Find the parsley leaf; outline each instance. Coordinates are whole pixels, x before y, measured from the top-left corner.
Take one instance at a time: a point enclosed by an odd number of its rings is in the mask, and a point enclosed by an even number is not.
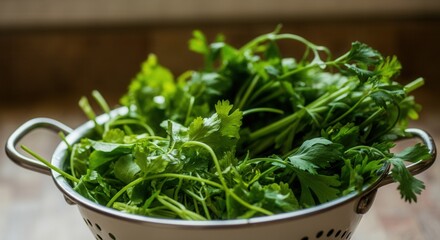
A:
[[[425,189],[423,182],[415,178],[408,170],[405,165],[404,161],[409,161],[413,162],[422,161],[431,158],[428,150],[426,147],[419,144],[415,145],[407,148],[401,152],[395,155],[388,160],[392,165],[393,167],[391,171],[394,180],[399,183],[398,188],[403,199],[408,202],[417,201],[416,194],[420,194],[423,189]]]
[[[413,202],[426,186],[409,172],[406,163],[422,161],[432,158],[426,146],[416,144],[398,153],[391,153],[395,140],[404,136],[410,119],[417,119],[421,108],[410,93],[423,85],[423,79],[419,78],[404,86],[395,81],[402,67],[397,58],[385,56],[366,44],[355,41],[346,53],[334,58],[327,47],[317,45],[298,35],[280,32],[279,27],[274,32],[258,36],[239,48],[229,45],[221,34],[211,44],[201,31],[195,30],[188,44],[190,50],[201,55],[204,61],[199,70],[188,70],[175,78],[171,71],[160,64],[154,54],[149,55],[119,101],[129,110],[125,116],[112,116],[102,96],[97,92],[92,93],[99,105],[110,117],[109,121],[101,125],[97,124],[95,112],[85,97],[80,100],[80,106],[95,125],[95,131],[69,148],[68,164],[64,170],[56,169],[71,181],[75,190],[85,197],[100,204],[130,213],[163,218],[177,218],[194,220],[248,218],[285,212],[315,206],[362,189],[377,180],[387,166],[392,165],[391,175],[398,184],[398,189],[404,201]],[[280,41],[304,46],[305,51],[298,57],[286,55]]]

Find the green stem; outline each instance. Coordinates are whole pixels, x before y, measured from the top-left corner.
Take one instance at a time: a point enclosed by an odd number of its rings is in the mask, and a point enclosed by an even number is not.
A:
[[[242,112],[244,117],[245,116],[253,113],[262,112],[268,112],[280,114],[284,114],[284,111],[278,109],[272,108],[252,108],[254,109],[249,109]]]
[[[195,181],[208,184],[209,185],[222,189],[223,189],[223,185],[220,184],[216,182],[202,178],[188,175],[172,173],[161,173],[163,174],[158,174],[145,177],[143,178],[146,180],[150,180],[160,178],[175,178],[187,180]]]
[[[314,108],[320,107],[327,104],[337,98],[351,91],[350,86],[345,86],[343,87],[342,87],[338,90],[332,93],[326,94],[325,94],[307,106],[307,108],[312,109],[316,109]]]
[[[206,218],[194,212],[187,209],[183,205],[171,198],[165,195],[159,195],[158,197],[157,195],[157,200],[181,217],[182,219],[195,220],[206,220]]]
[[[64,132],[59,132],[58,135],[61,139],[66,145],[69,151],[73,150],[72,149],[72,146],[67,140]]]
[[[193,145],[198,146],[203,148],[209,152],[212,158],[218,174],[219,179],[224,188],[227,189],[227,184],[223,176],[222,171],[222,170],[218,161],[218,159],[215,153],[212,148],[208,145],[202,142],[196,141],[188,141],[183,144],[182,147],[184,147],[187,145]]]
[[[75,144],[73,147],[73,148],[70,152],[70,169],[72,176],[76,178],[75,168],[74,163],[73,157],[76,151],[73,151],[80,145]]]
[[[283,79],[300,72],[306,70],[313,69],[311,68],[319,67],[319,64],[310,64],[303,67],[300,67],[285,73],[279,78],[282,79]]]
[[[245,165],[253,164],[257,164],[261,162],[275,163],[283,165],[288,168],[292,168],[292,166],[286,163],[286,160],[279,159],[275,158],[256,158],[248,160],[245,163]],[[280,168],[279,166],[275,165],[267,169],[258,176],[260,177],[253,179],[248,184],[250,185],[255,182],[262,177]]]
[[[310,42],[304,38],[298,35],[285,33],[286,34],[277,34],[276,32],[272,32],[267,34],[259,36],[245,45],[240,49],[240,52],[243,53],[247,50],[248,50],[256,46],[260,43],[269,40],[282,40],[284,39],[297,41],[304,44],[305,45],[311,49],[315,51],[320,50],[324,50],[325,52],[325,48],[316,45]]]
[[[53,165],[48,161],[41,156],[34,152],[30,149],[27,147],[22,145],[21,148],[39,161],[45,165],[49,168],[53,170],[61,175],[67,179],[68,179],[74,182],[78,183],[80,180],[73,176],[63,171],[57,167]]]
[[[266,103],[272,100],[273,99],[278,99],[280,95],[281,95],[285,92],[284,91],[283,89],[277,89],[277,90],[272,92],[264,97],[260,99],[259,99],[252,104],[254,106],[264,105],[264,103]]]
[[[256,164],[262,162],[276,163],[286,165],[285,161],[281,160],[282,159],[272,158],[255,158],[248,160],[246,162],[245,161],[246,165],[252,164]]]
[[[251,133],[249,137],[250,141],[252,141],[266,135],[276,131],[286,126],[297,119],[302,117],[306,111],[303,109],[300,110],[292,114],[273,123],[256,131]]]
[[[424,85],[424,79],[420,77],[418,78],[413,81],[409,83],[404,86],[404,89],[407,94]]]
[[[92,90],[92,95],[97,102],[101,108],[105,113],[110,114],[110,108],[109,106],[102,95],[101,95],[99,91],[95,90],[93,92]]]
[[[344,118],[349,114],[355,110],[369,95],[369,92],[368,92],[364,94],[352,107],[337,118],[335,119],[330,123],[327,125],[332,125],[340,121]]]
[[[158,178],[176,178],[180,179],[196,181],[208,184],[209,185],[222,189],[224,189],[224,186],[213,181],[201,178],[188,175],[179,174],[171,173],[165,173],[161,174],[158,174],[150,176],[144,177],[139,178],[134,180],[125,186],[114,195],[107,204],[106,207],[111,207],[116,200],[124,193],[130,188],[144,181],[150,180]]]
[[[276,88],[279,87],[280,82],[278,81],[268,81],[262,86],[255,90],[253,94],[249,101],[252,102],[260,96],[263,92],[272,87]],[[261,100],[258,102],[262,102]],[[256,105],[258,105],[257,103]]]
[[[102,126],[97,123],[96,119],[96,115],[91,106],[87,98],[86,97],[82,97],[79,101],[79,103],[78,103],[80,107],[89,119],[93,121],[95,126],[96,131],[101,135],[102,135],[103,131]]]
[[[205,198],[203,202],[203,205],[202,205],[204,209],[205,213],[207,219],[212,219],[210,212],[207,205],[207,200],[208,202],[210,198],[209,193],[205,185],[202,186],[204,192],[205,192],[206,197]]]
[[[258,178],[253,179],[247,184],[251,185],[255,182],[257,181],[266,175],[280,168],[279,166],[274,166],[270,167],[269,169],[267,169],[258,176]]]
[[[380,108],[378,109],[365,120],[360,124],[359,123],[359,128],[362,129],[365,127],[378,116],[384,112],[385,110],[384,108]]]
[[[288,116],[277,121],[250,134],[250,141],[252,141],[266,135],[274,132],[280,129],[285,127],[298,119],[302,118],[306,112],[305,108],[306,109],[313,109],[321,106],[327,104],[336,98],[341,96],[346,93],[350,91],[350,86],[346,86],[330,94],[325,94],[313,102],[308,105],[304,108]]]
[[[348,57],[350,53],[351,54],[350,50],[349,52],[347,52],[336,59],[332,61],[329,61],[325,64],[329,65],[333,65],[332,66],[338,65],[345,62],[347,57]]]
[[[183,180],[182,178],[179,178],[179,181],[177,185],[175,190],[174,191],[174,199],[176,200],[178,199],[178,195],[182,186]]]
[[[133,187],[142,182],[145,181],[145,177],[141,177],[134,180],[125,186],[114,195],[109,201],[106,205],[107,207],[111,207],[116,200],[124,193],[130,188]]]
[[[196,209],[196,212],[199,213],[197,201],[202,205],[203,210],[205,213],[207,219],[210,220],[211,218],[209,211],[207,207],[205,199],[203,197],[199,196],[195,193],[194,192],[189,190],[190,189],[186,189],[185,192],[186,193],[192,197],[194,201],[194,203],[193,203]]]
[[[137,125],[143,128],[147,131],[150,136],[155,136],[155,134],[152,128],[147,124],[143,123],[139,120],[135,119],[117,119],[113,121],[110,121],[108,125],[106,125],[106,127],[105,131],[107,131],[112,127],[120,125],[128,125],[132,124],[133,125]]]
[[[222,173],[222,169],[221,168],[217,157],[215,153],[212,148],[208,145],[204,143],[196,141],[188,141],[183,144],[182,147],[186,145],[193,145],[201,147],[207,150],[210,154],[214,163],[218,176],[220,181],[223,186],[223,188],[227,195],[231,196],[233,198],[239,203],[244,206],[252,210],[260,212],[266,215],[272,215],[273,213],[263,208],[262,208],[252,205],[245,201],[234,193],[234,192],[230,190]]]
[[[188,109],[186,114],[184,124],[185,122],[185,126],[188,126],[190,122],[190,118],[191,114],[194,104],[195,100],[194,96],[191,96],[190,99],[189,106],[188,104]]]
[[[346,155],[349,152],[353,151],[358,152],[356,151],[366,149],[368,150],[376,153],[385,159],[390,158],[387,156],[381,151],[376,148],[370,146],[360,145],[361,146],[356,146],[346,150],[345,153]]]
[[[198,205],[197,201],[198,199],[193,196],[192,197],[193,203],[195,212],[198,214],[200,214],[199,206]],[[184,199],[185,199],[185,200],[184,204],[187,205],[188,205],[186,201],[186,195]]]
[[[244,96],[241,98],[239,103],[237,107],[237,109],[243,109],[244,106],[250,95],[253,91],[257,83],[258,83],[259,77],[257,74],[252,80],[249,86],[245,92]]]

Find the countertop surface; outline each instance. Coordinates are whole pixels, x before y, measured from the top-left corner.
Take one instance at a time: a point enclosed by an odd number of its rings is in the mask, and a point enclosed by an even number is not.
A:
[[[49,239],[72,240],[85,240],[93,238],[76,207],[67,204],[49,176],[24,169],[9,161],[3,149],[0,153],[0,239],[9,240],[45,240]],[[426,189],[418,198],[418,203],[410,204],[401,200],[395,184],[391,184],[380,188],[372,208],[365,214],[352,238],[356,240],[400,240],[404,239],[413,240],[432,240],[440,236],[440,172],[440,164],[435,163],[432,167],[417,176],[426,183]],[[7,138],[18,126],[27,120],[37,117],[48,117],[61,121],[74,129],[87,119],[76,106],[76,99],[67,98],[63,100],[53,100],[29,102],[25,105],[9,106],[0,106],[0,143],[4,147]],[[28,145],[37,150],[45,157],[49,157],[59,141],[58,135],[42,130],[37,130],[27,136],[23,143]],[[440,113],[433,104],[427,104],[417,122],[412,123],[413,127],[423,128],[433,136],[435,142],[439,142],[440,132]],[[419,93],[422,103],[433,103],[438,102],[437,97],[428,91]]]

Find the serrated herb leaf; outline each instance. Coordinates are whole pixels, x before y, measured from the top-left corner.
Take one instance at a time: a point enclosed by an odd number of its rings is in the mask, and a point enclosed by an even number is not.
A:
[[[156,55],[150,55],[130,84],[120,102],[129,109],[125,116],[112,116],[102,96],[96,92],[92,93],[111,120],[98,126],[95,113],[86,98],[80,99],[80,106],[94,123],[96,130],[90,138],[85,138],[69,147],[70,155],[65,170],[55,169],[71,181],[75,190],[92,201],[130,213],[163,218],[177,218],[194,220],[245,218],[268,215],[315,206],[362,189],[383,175],[388,164],[392,165],[392,175],[404,200],[413,202],[426,186],[408,171],[405,163],[423,161],[432,157],[425,146],[417,144],[393,155],[394,141],[405,135],[405,130],[410,119],[416,119],[421,108],[410,93],[424,84],[421,77],[403,87],[395,81],[402,67],[396,57],[383,57],[378,51],[363,43],[353,42],[349,51],[334,59],[329,49],[315,44],[300,36],[276,31],[259,36],[238,48],[228,44],[220,34],[211,44],[201,31],[195,30],[188,44],[191,51],[202,55],[204,62],[199,70],[188,70],[175,79],[171,71],[160,64]],[[305,51],[297,57],[286,54],[278,41],[302,45]],[[52,168],[48,161],[40,160]]]

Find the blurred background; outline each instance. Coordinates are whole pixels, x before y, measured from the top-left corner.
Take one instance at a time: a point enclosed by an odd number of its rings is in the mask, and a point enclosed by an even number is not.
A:
[[[438,109],[440,86],[438,74],[440,63],[440,0],[375,0],[363,1],[341,0],[227,0],[217,1],[195,0],[136,0],[126,1],[110,0],[78,1],[32,0],[0,0],[0,142],[3,147],[6,139],[20,124],[29,119],[42,116],[56,119],[74,128],[86,120],[76,103],[80,97],[96,89],[100,91],[112,106],[117,106],[119,98],[126,90],[128,84],[138,71],[141,63],[151,53],[157,54],[161,64],[169,68],[176,76],[188,69],[198,69],[202,62],[202,58],[188,50],[188,41],[194,29],[201,29],[211,41],[219,33],[226,35],[227,42],[237,47],[259,35],[273,31],[278,24],[283,24],[282,31],[298,34],[317,44],[329,47],[335,56],[346,52],[353,41],[362,41],[386,55],[397,55],[403,66],[399,82],[406,83],[418,77],[425,77],[426,85],[414,93],[418,102],[424,107],[419,120],[411,125],[427,130],[439,143],[440,131],[440,113]],[[67,205],[53,183],[50,177],[23,169],[12,163],[1,150],[0,155],[0,239],[11,240],[38,239],[94,239],[74,206]],[[394,184],[381,188],[372,209],[364,217],[353,239],[436,239],[440,234],[440,163],[419,176],[426,184],[427,190],[422,193],[417,204],[409,204],[402,202]],[[59,140],[56,135],[43,131],[35,131],[24,141],[48,158]]]

